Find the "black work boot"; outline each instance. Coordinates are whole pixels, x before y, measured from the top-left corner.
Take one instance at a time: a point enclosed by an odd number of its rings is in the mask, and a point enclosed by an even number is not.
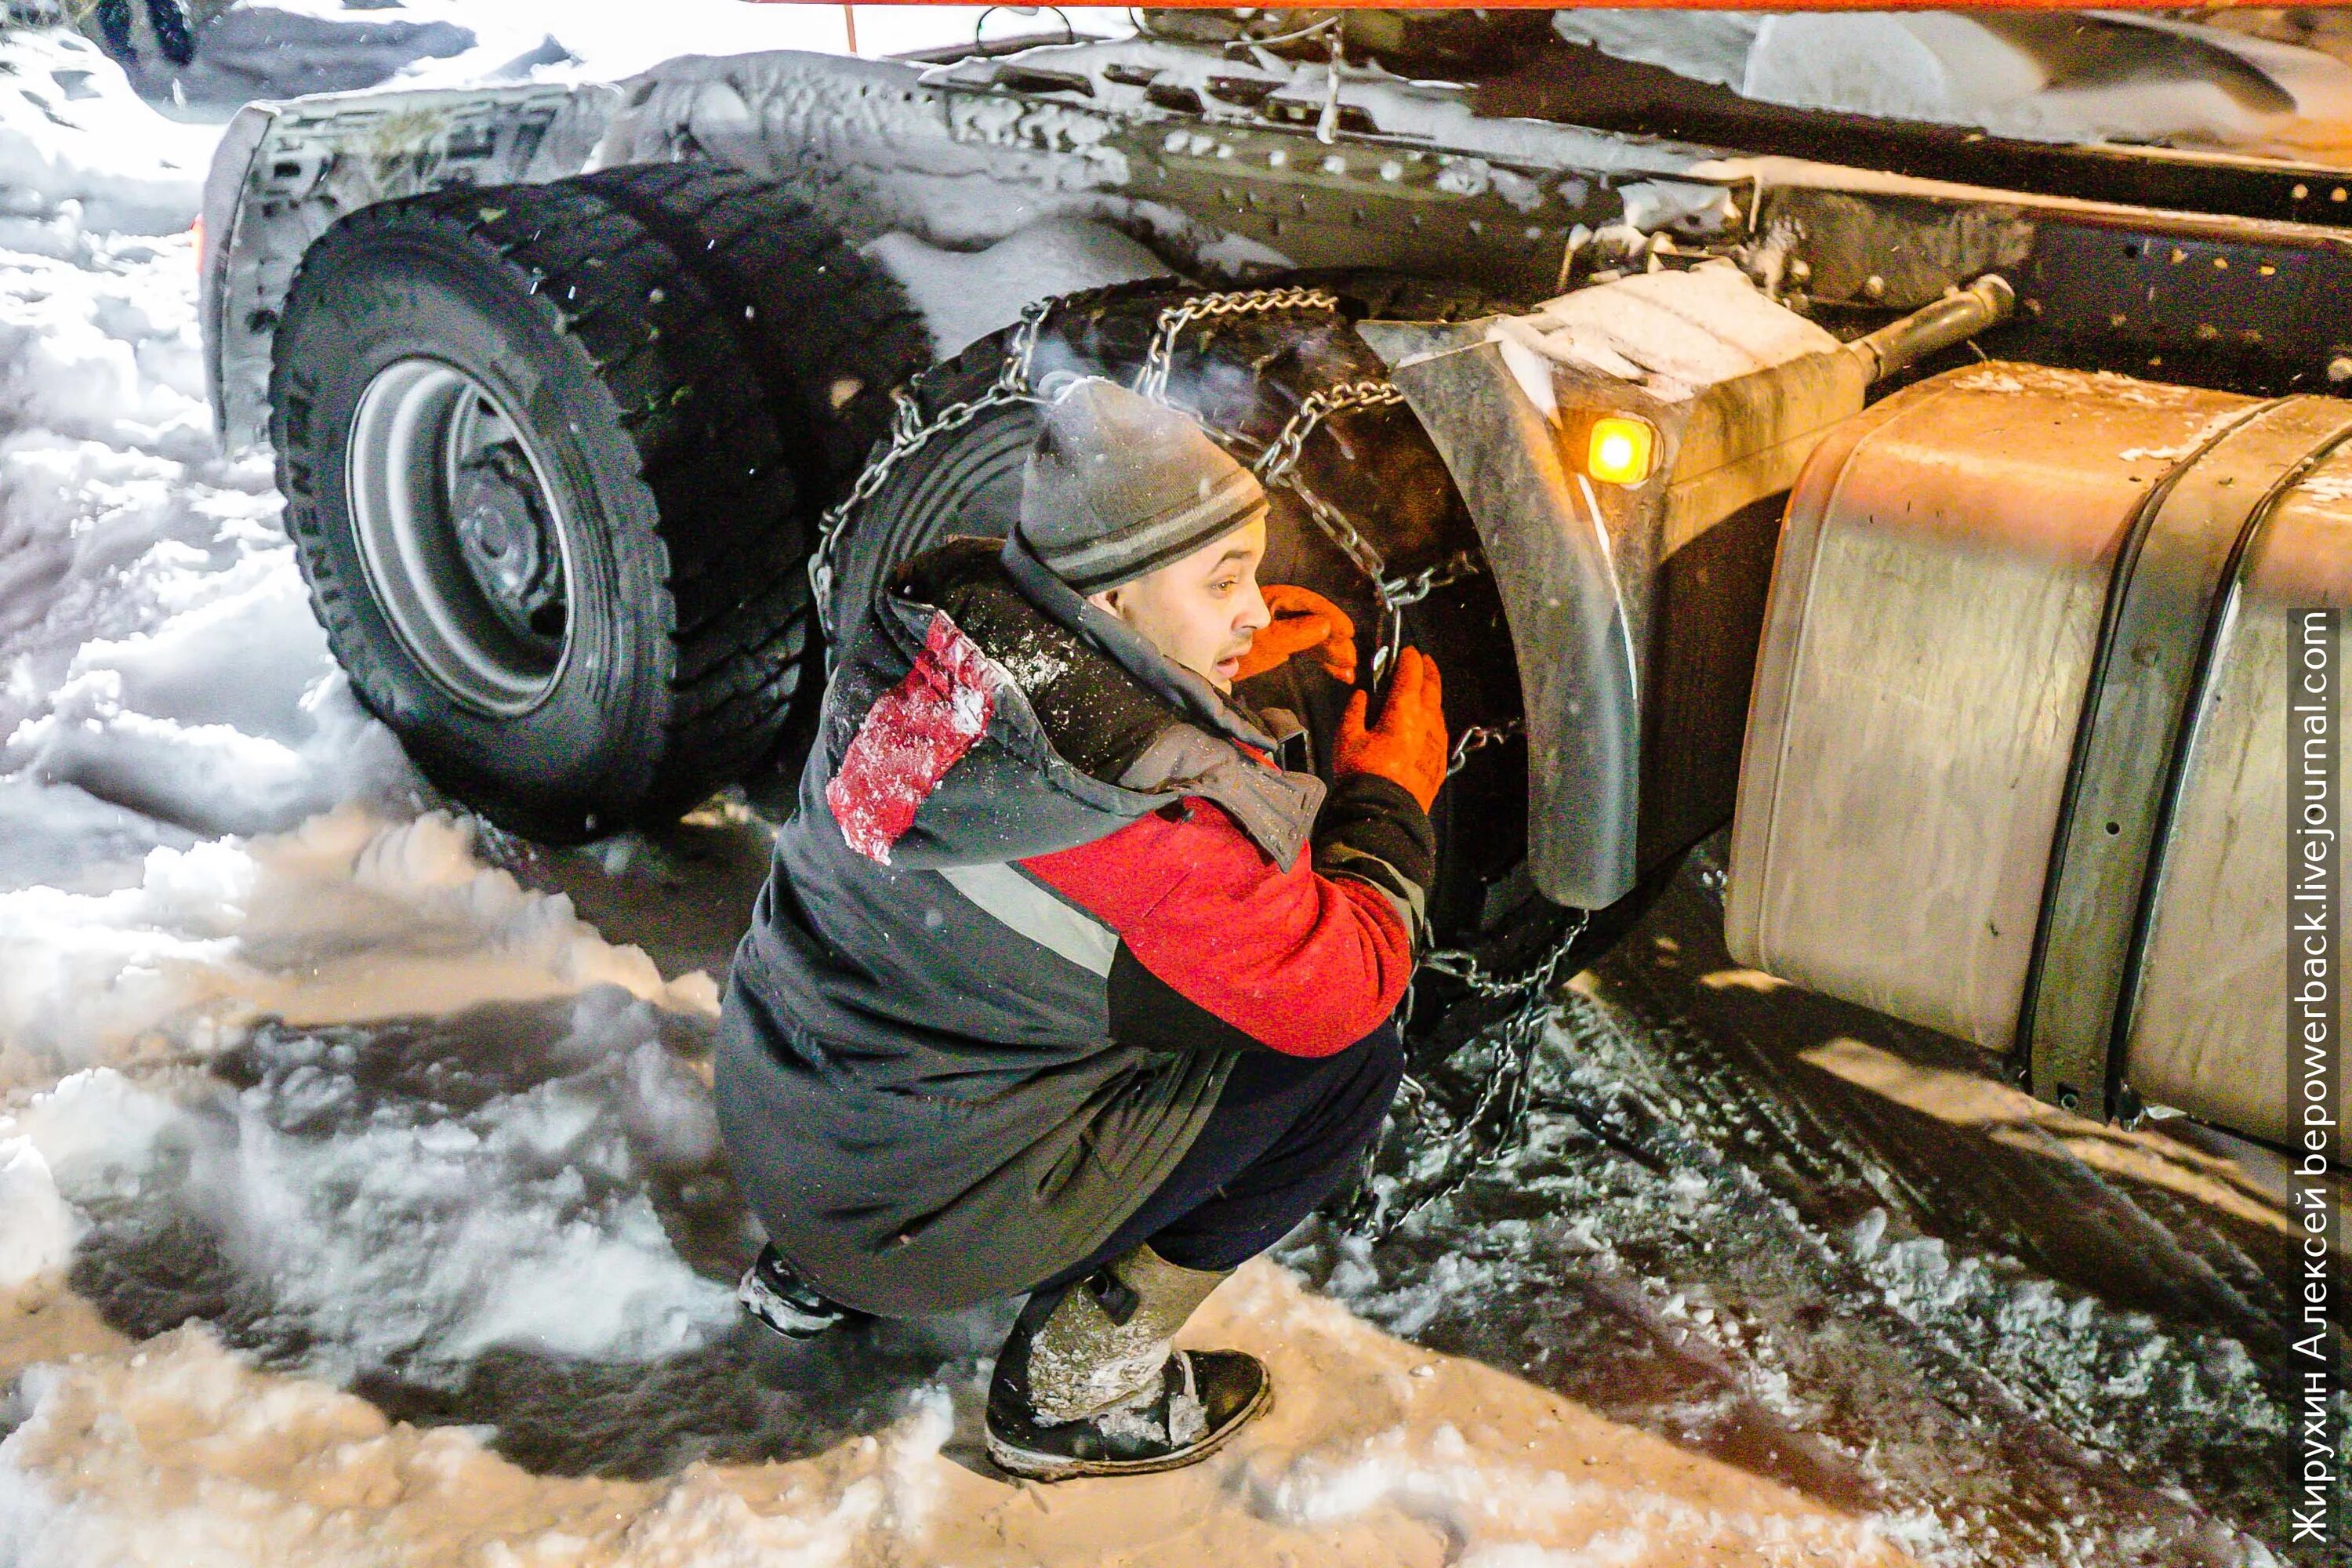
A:
[[[847,1310],[824,1298],[792,1271],[771,1245],[763,1248],[740,1280],[736,1298],[747,1313],[772,1331],[790,1341],[812,1340],[842,1321]]]
[[[1271,1403],[1272,1388],[1264,1364],[1244,1352],[1171,1350],[1168,1341],[1229,1272],[1183,1269],[1143,1247],[1108,1265],[1065,1292],[1031,1297],[996,1361],[985,1421],[987,1448],[992,1460],[1012,1474],[1046,1481],[1087,1475],[1139,1474],[1177,1468],[1206,1458]]]

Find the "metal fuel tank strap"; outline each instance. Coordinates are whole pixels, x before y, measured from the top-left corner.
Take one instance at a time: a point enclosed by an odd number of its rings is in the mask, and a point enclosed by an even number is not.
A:
[[[2023,996],[2018,1039],[2036,1097],[2096,1120],[2113,1116],[2120,1080],[2116,1010],[2128,989],[2127,968],[2176,750],[2186,731],[2212,617],[2245,535],[2310,463],[2352,434],[2352,402],[2297,396],[2258,408],[2190,458],[2151,499],[2120,552],[2053,846],[2042,914]]]

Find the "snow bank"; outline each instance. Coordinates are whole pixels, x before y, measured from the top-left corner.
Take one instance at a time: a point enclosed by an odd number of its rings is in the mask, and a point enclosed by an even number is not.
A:
[[[204,833],[282,829],[341,800],[399,798],[415,782],[389,738],[358,710],[326,651],[281,531],[267,460],[224,461],[213,450],[194,299],[193,182],[169,183],[176,128],[132,98],[119,70],[93,53],[86,56],[96,97],[76,108],[107,112],[106,134],[78,137],[56,127],[49,146],[74,152],[76,177],[111,189],[168,191],[172,208],[149,223],[168,237],[142,240],[85,232],[78,201],[30,187],[16,193],[47,215],[0,226],[0,772],[17,781],[7,816],[20,842],[47,840],[52,861],[83,825],[42,829],[23,785],[56,784]],[[0,153],[7,122],[40,96],[29,76],[77,40],[30,32],[0,36],[0,62],[18,68],[0,80]],[[63,815],[87,819],[87,800],[59,797]],[[10,848],[0,858],[30,860],[41,851]]]
[[[1555,12],[1553,29],[1570,42],[1591,45],[1613,57],[1668,69],[1691,79],[1740,90],[1763,18],[1759,13],[1694,11],[1665,16],[1648,10],[1615,10],[1598,8]]]
[[[0,1289],[64,1269],[88,1225],[79,1205],[119,1192],[143,1169],[155,1139],[177,1116],[168,1103],[131,1085],[118,1074],[104,1069],[71,1075],[13,1116],[0,1116]]]
[[[751,5],[740,0],[664,0],[659,26],[647,26],[644,0],[377,0],[358,8],[337,0],[247,0],[202,30],[197,62],[175,71],[156,61],[139,73],[142,89],[165,98],[175,78],[188,100],[209,104],[382,86],[434,87],[538,79],[612,80],[639,73],[685,52],[717,56],[787,49],[845,53],[847,41],[842,7],[817,4]],[[881,5],[859,8],[858,51],[868,57],[972,41],[1059,30],[1060,21],[986,6]],[[1078,12],[1070,20],[1080,35],[1127,31],[1124,14]]]
[[[307,1568],[384,1568],[390,1564],[594,1568],[819,1568],[899,1559],[894,1545],[921,1532],[938,1449],[950,1434],[943,1396],[919,1393],[908,1415],[882,1434],[746,1489],[700,1467],[653,1485],[536,1477],[501,1460],[464,1430],[393,1425],[366,1402],[320,1385],[256,1372],[194,1327],[130,1352],[46,1370],[26,1379],[25,1421],[0,1446],[0,1559],[18,1568],[238,1568],[257,1563],[302,1563]]]
[[[1765,17],[1748,60],[1743,93],[1759,100],[1978,127],[2000,134],[2042,141],[2200,141],[2229,145],[2256,142],[2281,121],[2296,115],[2339,120],[2352,106],[2352,69],[2315,53],[2205,29],[2158,30],[2118,23],[2105,48],[2013,25],[1952,15],[1829,16],[1792,15]]]
[[[383,1082],[384,1054],[350,1034],[276,1033],[247,1048],[244,1070],[261,1069],[259,1081],[197,1118],[187,1132],[194,1150],[180,1184],[148,1184],[142,1201],[181,1207],[208,1223],[244,1277],[269,1282],[272,1317],[312,1341],[307,1369],[337,1382],[388,1366],[415,1382],[459,1375],[465,1365],[499,1346],[603,1363],[650,1361],[699,1346],[738,1322],[730,1287],[697,1276],[677,1255],[643,1187],[649,1163],[698,1170],[715,1162],[719,1142],[707,1096],[690,1067],[662,1044],[652,1007],[609,989],[582,997],[554,1053],[557,1069],[456,1106],[408,1081]]]
[[[167,1098],[141,1088],[112,1068],[95,1068],[71,1074],[0,1121],[0,1135],[16,1135],[40,1155],[61,1197],[80,1205],[133,1192],[160,1137],[179,1120],[179,1111]]]
[[[391,7],[370,9],[246,2],[201,27],[197,58],[186,67],[144,57],[133,68],[142,87],[169,93],[175,84],[182,101],[231,109],[248,101],[321,92],[353,91],[377,86],[421,61],[454,58],[475,49],[479,40],[471,29],[440,17],[413,20]]]
[[[815,5],[748,6],[736,0],[669,0],[660,28],[646,27],[644,7],[634,0],[569,0],[558,6],[524,0],[383,0],[357,8],[337,0],[247,0],[200,29],[198,58],[180,68],[160,60],[143,61],[136,75],[142,89],[162,99],[173,93],[211,110],[252,100],[396,86],[463,86],[489,81],[610,79],[635,73],[680,50],[682,37],[710,52],[792,47],[839,49],[844,37],[839,10]]]
[[[135,881],[140,862],[150,849],[165,847],[184,848],[194,842],[194,836],[123,807],[103,802],[73,786],[47,785],[21,778],[0,778],[0,892],[44,883],[76,891],[103,891]]]
[[[471,1363],[498,1348],[606,1364],[651,1361],[698,1348],[739,1321],[729,1286],[698,1275],[678,1257],[647,1194],[654,1178],[691,1179],[716,1168],[719,1145],[707,1090],[692,1061],[667,1044],[653,1007],[608,987],[560,1008],[548,1041],[508,1016],[422,1032],[265,1029],[239,1051],[233,1071],[243,1089],[181,1072],[159,1093],[109,1068],[75,1073],[0,1121],[0,1289],[63,1268],[95,1222],[99,1250],[152,1244],[157,1226],[194,1227],[247,1285],[274,1342],[295,1347],[303,1368],[337,1383],[382,1370],[421,1386],[457,1382]]]
[[[193,221],[215,132],[206,128],[175,126],[139,101],[120,67],[85,40],[70,33],[11,29],[0,37],[0,247],[59,255],[94,231],[145,236],[177,234]]]
[[[394,742],[357,707],[312,618],[308,595],[283,547],[261,542],[221,571],[159,542],[124,574],[158,590],[157,614],[119,637],[91,637],[70,648],[35,709],[0,743],[0,763],[31,781],[72,786],[148,816],[204,833],[253,832],[293,824],[348,798],[391,801],[414,793],[414,782]],[[66,541],[59,583],[85,574],[89,555],[105,548],[102,529]],[[76,605],[64,593],[49,604],[51,622],[69,617]],[[118,598],[108,609],[131,610]]]
[[[486,868],[474,858],[470,828],[441,813],[393,824],[347,806],[272,838],[214,840],[149,853],[137,884],[93,895],[36,886],[0,894],[0,1085],[41,1081],[62,1071],[184,1047],[212,1048],[265,1016],[310,1025],[445,1012],[486,1002],[541,1000],[608,985],[673,1010],[716,1013],[716,984],[701,971],[667,983],[641,950],[611,945],[575,915],[568,897],[525,890],[507,871]]]
[[[711,1005],[708,979],[669,987],[642,953],[605,944],[562,900],[529,893],[473,858],[467,831],[443,816],[405,823],[419,786],[390,736],[359,710],[328,653],[281,531],[266,458],[229,462],[214,455],[204,394],[189,241],[89,235],[68,224],[74,201],[58,199],[40,254],[0,251],[0,1085],[43,1082],[77,1068],[220,1038],[266,1013],[311,1020],[381,1016],[492,1000],[562,996],[603,984],[690,1010]],[[91,55],[89,81],[113,128],[103,137],[58,125],[44,145],[77,151],[89,180],[152,183],[175,130],[131,98],[119,72]],[[15,32],[0,37],[0,130],[41,95],[35,69],[78,54],[69,38]]]
[[[58,1194],[51,1170],[37,1148],[26,1138],[0,1139],[0,1215],[5,1215],[5,1226],[0,1226],[0,1287],[10,1287],[65,1267],[82,1226]]]

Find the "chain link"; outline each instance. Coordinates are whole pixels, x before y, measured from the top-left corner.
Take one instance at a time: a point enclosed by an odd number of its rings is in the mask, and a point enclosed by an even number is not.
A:
[[[1383,607],[1387,608],[1385,563],[1376,547],[1361,534],[1346,516],[1294,473],[1271,480],[1292,491],[1312,521],[1350,561],[1371,586]]]
[[[1389,580],[1381,584],[1390,603],[1400,608],[1424,599],[1438,588],[1479,574],[1484,569],[1479,557],[1474,552],[1464,550],[1442,562],[1433,564],[1408,578]]]
[[[1368,378],[1337,384],[1308,394],[1255,465],[1263,482],[1276,482],[1288,474],[1300,457],[1306,439],[1328,414],[1350,409],[1405,405],[1403,394],[1387,381]]]
[[[1361,408],[1403,405],[1404,395],[1387,381],[1367,378],[1319,389],[1307,396],[1257,460],[1255,468],[1264,485],[1284,485],[1300,502],[1309,518],[1356,566],[1374,593],[1380,618],[1375,636],[1372,671],[1376,680],[1392,665],[1402,638],[1402,608],[1432,590],[1421,581],[1440,570],[1436,566],[1411,579],[1391,579],[1383,557],[1346,516],[1295,473],[1307,437],[1329,415]]]
[[[1413,1215],[1456,1192],[1478,1173],[1525,1146],[1536,1059],[1552,1008],[1551,994],[1561,966],[1589,926],[1591,911],[1580,910],[1557,943],[1532,968],[1512,978],[1496,977],[1466,950],[1436,950],[1422,957],[1421,968],[1454,979],[1481,1000],[1517,1002],[1510,1013],[1482,1028],[1453,1054],[1491,1043],[1494,1061],[1476,1102],[1458,1121],[1444,1111],[1425,1084],[1408,1072],[1399,1091],[1407,1172],[1433,1159],[1437,1170],[1402,1207],[1383,1215],[1381,1196],[1371,1181],[1372,1163],[1386,1138],[1376,1140],[1366,1154],[1359,1192],[1337,1220],[1340,1227],[1377,1241],[1384,1239]]]
[[[1130,389],[1163,404],[1176,342],[1183,328],[1197,320],[1288,310],[1339,310],[1340,301],[1337,296],[1324,289],[1292,287],[1271,289],[1218,293],[1198,296],[1161,310],[1153,342]]]
[[[1493,976],[1475,954],[1464,949],[1436,949],[1422,956],[1419,967],[1454,979],[1480,997],[1490,999],[1529,996],[1549,989],[1559,965],[1564,962],[1572,944],[1580,938],[1589,924],[1591,911],[1580,911],[1566,933],[1535,967],[1517,976],[1507,979]]]
[[[819,624],[829,644],[835,635],[832,598],[835,557],[849,521],[895,472],[900,462],[938,436],[958,429],[991,408],[1015,403],[1038,401],[1029,389],[1034,356],[1045,319],[1055,301],[1047,299],[1026,307],[1009,343],[1006,359],[994,383],[982,395],[948,404],[926,417],[916,395],[921,384],[894,393],[894,415],[888,443],[882,455],[866,465],[847,494],[824,514],[807,568]]]
[[[1449,778],[1461,771],[1473,752],[1525,732],[1524,719],[1515,717],[1499,725],[1467,727],[1456,742],[1449,757],[1447,774]]]
[[[997,388],[1009,394],[1024,395],[1029,392],[1034,359],[1045,320],[1055,301],[1051,299],[1034,302],[1024,308],[1009,344],[1006,361],[1000,372],[996,384]]]
[[[1310,519],[1356,566],[1373,591],[1381,616],[1375,637],[1373,673],[1378,679],[1392,665],[1402,638],[1402,611],[1444,585],[1482,570],[1477,554],[1465,549],[1408,577],[1390,577],[1384,558],[1341,511],[1319,495],[1295,472],[1307,438],[1330,416],[1342,412],[1406,405],[1403,394],[1387,381],[1368,378],[1320,389],[1307,395],[1255,464],[1263,483],[1286,487],[1299,500]]]

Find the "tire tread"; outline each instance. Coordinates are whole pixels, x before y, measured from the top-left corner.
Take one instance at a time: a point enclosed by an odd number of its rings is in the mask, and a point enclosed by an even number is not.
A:
[[[552,331],[573,342],[611,398],[616,427],[654,503],[664,602],[631,612],[655,616],[670,653],[656,725],[625,799],[594,805],[512,799],[461,775],[457,791],[498,820],[544,838],[578,837],[627,820],[658,823],[772,756],[796,705],[817,683],[804,678],[814,646],[804,563],[821,497],[847,479],[838,453],[861,453],[887,419],[889,390],[928,357],[928,338],[893,279],[849,249],[807,205],[747,175],[709,164],[631,166],[540,185],[446,190],[365,208],[346,217],[305,257],[305,269],[342,247],[415,236],[469,251]],[[289,520],[318,616],[362,695],[389,688],[365,675],[378,658],[342,605],[349,593],[313,546],[323,526],[308,477],[309,411],[280,395],[278,436]],[[872,397],[835,411],[812,376],[870,377]],[[794,326],[793,354],[743,319],[745,302]]]

